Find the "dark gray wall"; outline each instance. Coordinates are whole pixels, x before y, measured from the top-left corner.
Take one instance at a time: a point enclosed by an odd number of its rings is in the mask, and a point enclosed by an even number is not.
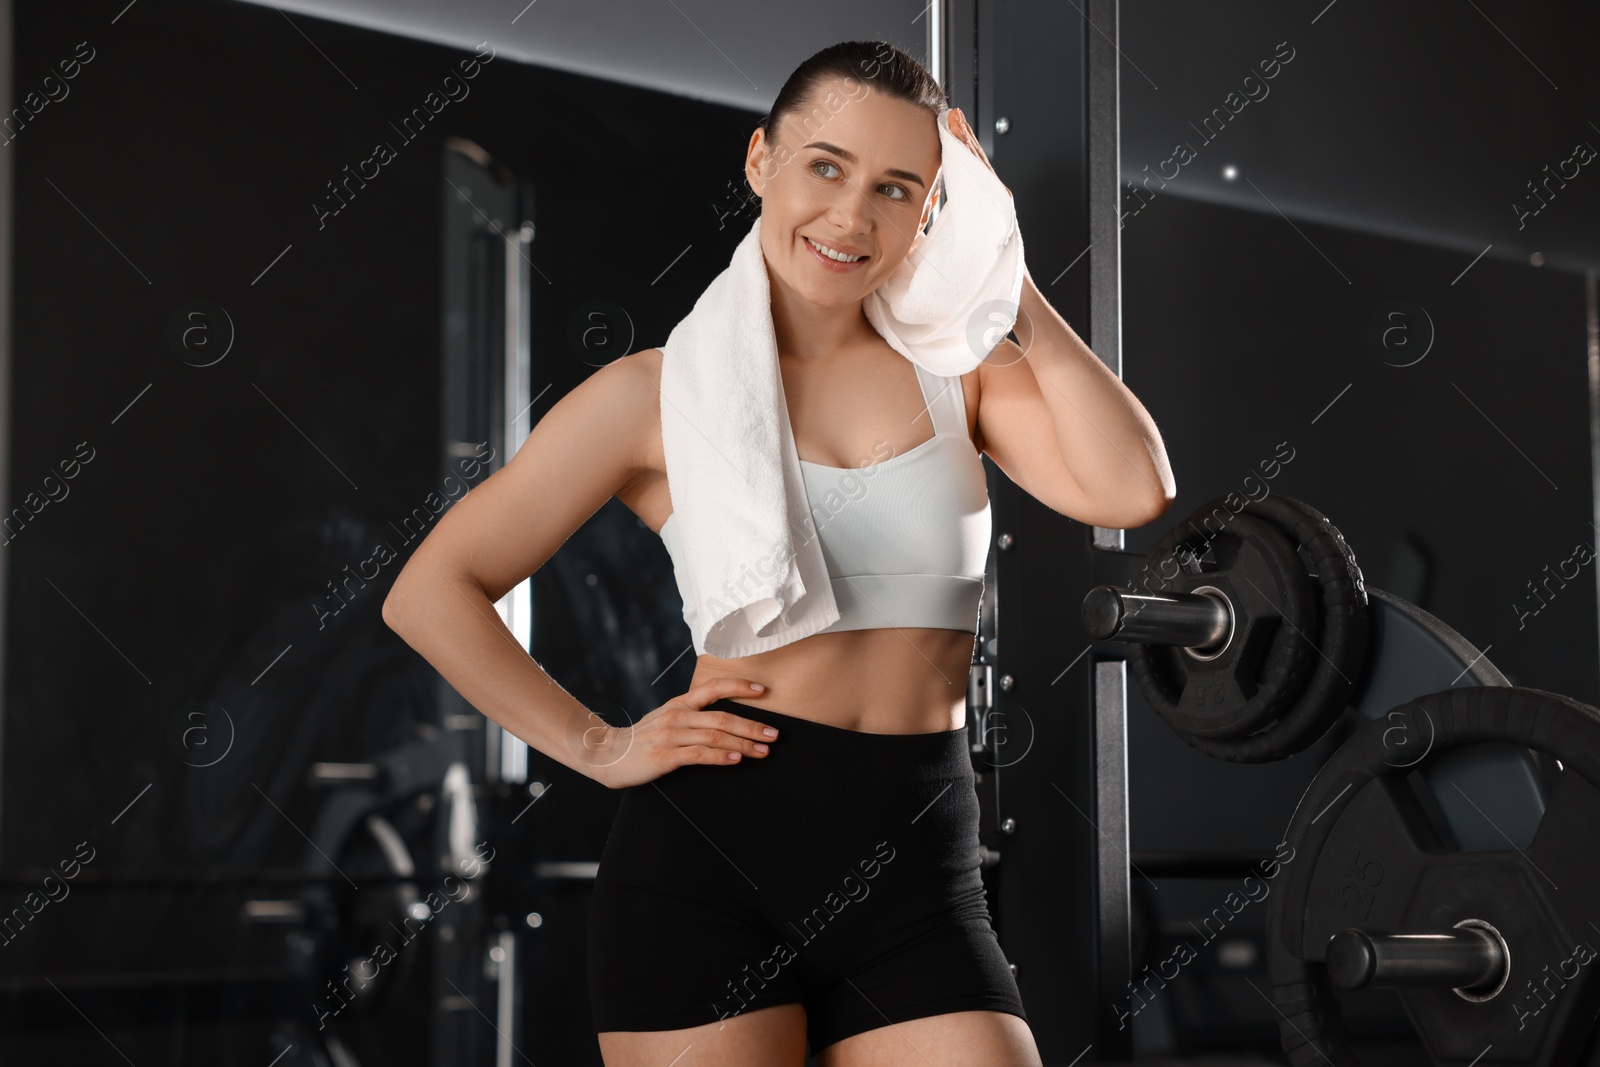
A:
[[[1591,58],[1592,44],[1600,35],[1600,8],[1587,0],[1549,0],[1535,4],[1414,0],[1394,5],[1322,0],[1231,0],[1224,4],[1195,4],[1177,0],[1122,0],[1123,177],[1132,182],[1153,171],[1183,142],[1197,152],[1173,185],[1190,195],[1253,211],[1363,229],[1452,249],[1465,263],[1492,244],[1488,257],[1526,261],[1535,253],[1568,270],[1600,266],[1600,160],[1566,165],[1567,180],[1552,179],[1541,210],[1527,184],[1543,182],[1581,142],[1600,150],[1600,74]],[[1271,80],[1261,79],[1258,64],[1284,44],[1294,58]],[[1520,219],[1519,202],[1538,212]]]

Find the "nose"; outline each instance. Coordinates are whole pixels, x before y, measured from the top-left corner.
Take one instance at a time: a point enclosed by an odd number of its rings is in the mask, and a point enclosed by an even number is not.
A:
[[[869,229],[868,222],[876,217],[867,191],[847,184],[835,195],[828,212],[830,221],[838,228],[838,232],[849,234],[865,233]]]

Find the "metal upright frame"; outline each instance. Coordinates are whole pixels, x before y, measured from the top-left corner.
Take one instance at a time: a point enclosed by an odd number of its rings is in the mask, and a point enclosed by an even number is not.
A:
[[[987,593],[979,633],[995,682],[972,713],[1029,707],[1040,754],[1007,768],[999,786],[1001,843],[998,932],[1015,967],[1046,1062],[1126,1060],[1132,1056],[1131,1030],[1115,1006],[1132,978],[1127,745],[1127,678],[1123,661],[1103,646],[1073,670],[1061,652],[1079,638],[1076,607],[1061,608],[1107,567],[1125,567],[1123,530],[1083,529],[1083,541],[1060,536],[1069,529],[997,474],[991,479],[996,541],[990,573],[1000,611]],[[1043,0],[936,0],[926,11],[928,63],[954,105],[967,114],[982,145],[1026,204],[1035,280],[1062,314],[1088,319],[1084,339],[1113,372],[1121,376],[1118,0],[1094,0],[1066,10]],[[1078,256],[1087,237],[1087,275],[1060,270]],[[1008,641],[999,641],[1002,614]]]
[[[1127,674],[1124,660],[1102,660],[1094,664],[1093,687],[1095,803],[1097,883],[1098,981],[1102,995],[1097,999],[1096,1030],[1107,1037],[1119,1033],[1113,999],[1132,981],[1128,795]],[[1091,30],[1087,38],[1087,137],[1089,185],[1090,348],[1119,378],[1123,376],[1121,337],[1120,189],[1119,0],[1092,0],[1087,4]],[[1092,532],[1092,550],[1125,551],[1124,530],[1095,527]],[[1121,1054],[1132,1054],[1130,1042]]]

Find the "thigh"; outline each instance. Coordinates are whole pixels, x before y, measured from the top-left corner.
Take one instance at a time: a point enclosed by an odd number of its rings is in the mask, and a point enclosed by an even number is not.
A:
[[[963,895],[965,900],[931,928],[902,926],[886,920],[880,933],[862,943],[867,952],[860,964],[814,991],[807,1003],[811,1015],[810,1032],[814,1053],[836,1046],[851,1047],[851,1039],[870,1031],[880,1035],[866,1047],[879,1048],[910,1032],[906,1026],[930,1018],[946,1018],[946,1022],[932,1027],[937,1031],[956,1017],[978,1016],[959,1024],[978,1033],[993,1031],[1001,1036],[1018,1026],[1027,1034],[1027,1017],[1017,985],[992,927],[979,884]],[[1013,1063],[1010,1059],[980,1060],[974,1062]],[[989,1017],[1009,1015],[1014,1022]]]
[[[626,793],[601,859],[590,902],[587,933],[589,993],[595,1032],[648,1032],[689,1030],[779,1005],[803,1002],[798,975],[777,950],[781,939],[748,905],[738,872],[726,864],[709,863],[691,847],[701,832],[677,811],[678,804],[649,788]]]
[[[646,1032],[611,1031],[597,1035],[605,1067],[744,1067],[753,1063],[778,1067],[803,1067],[806,1057],[806,1013],[800,1004],[786,1004],[747,1012],[726,1020],[678,1030]]]
[[[965,772],[948,779],[901,784],[890,794],[873,797],[852,796],[855,817],[836,821],[878,828],[886,846],[871,882],[862,879],[857,892],[837,894],[838,913],[810,940],[811,919],[799,923],[799,971],[805,986],[813,1053],[865,1032],[937,1016],[963,1014],[1014,1016],[1016,1024],[994,1019],[975,1024],[1004,1032],[1018,1023],[1026,1030],[1026,1016],[1016,982],[993,929],[981,870],[977,797],[972,776]],[[826,869],[836,869],[839,857],[830,852]],[[820,927],[828,909],[812,910]]]
[[[995,1011],[961,1011],[923,1017],[862,1032],[824,1048],[816,1056],[818,1067],[965,1067],[976,1062],[1001,1067],[1039,1067],[1042,1062],[1031,1031],[1024,1019],[1008,1013]]]

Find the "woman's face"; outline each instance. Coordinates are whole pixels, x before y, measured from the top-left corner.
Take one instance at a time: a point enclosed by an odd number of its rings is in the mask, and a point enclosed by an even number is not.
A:
[[[942,154],[934,116],[924,109],[873,90],[865,81],[838,79],[823,84],[805,109],[782,116],[771,142],[759,127],[751,138],[745,170],[752,188],[762,197],[761,242],[769,272],[798,295],[823,306],[856,304],[891,276],[912,249],[936,202],[931,195]],[[853,265],[832,260],[812,246],[812,240],[844,254],[865,256]]]

